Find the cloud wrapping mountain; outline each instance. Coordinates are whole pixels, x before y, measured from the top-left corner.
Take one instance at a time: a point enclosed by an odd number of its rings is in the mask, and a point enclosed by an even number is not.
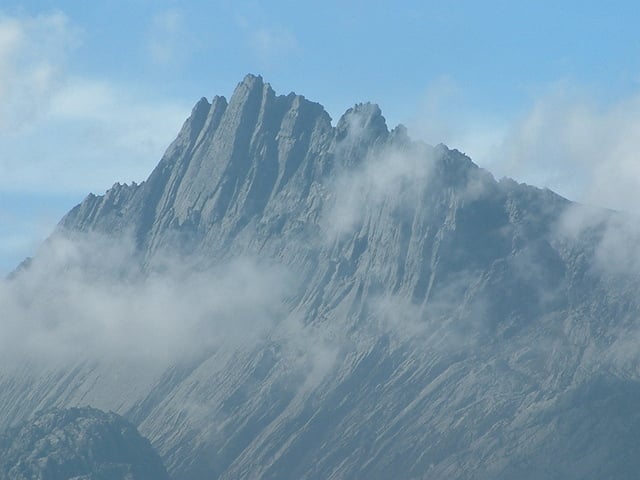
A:
[[[638,392],[637,358],[630,339],[638,338],[638,272],[631,247],[638,233],[624,215],[579,206],[551,192],[493,177],[456,150],[411,141],[402,126],[390,131],[377,105],[357,104],[334,124],[321,106],[297,95],[277,96],[261,78],[247,75],[230,98],[201,99],[147,182],[114,186],[102,196],[91,195],[68,213],[38,254],[1,287],[4,362],[0,370],[0,423],[8,425],[45,407],[90,404],[125,415],[153,442],[174,478],[474,478],[632,478],[638,467],[632,440],[640,427],[633,405]]]

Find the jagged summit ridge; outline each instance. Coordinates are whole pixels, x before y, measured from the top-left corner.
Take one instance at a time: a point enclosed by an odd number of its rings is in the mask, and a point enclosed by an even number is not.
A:
[[[326,185],[328,177],[335,173],[358,165],[371,151],[387,144],[408,144],[409,140],[402,126],[390,133],[379,106],[370,103],[360,104],[347,110],[334,127],[328,114],[321,105],[294,94],[278,96],[260,76],[248,75],[238,85],[228,103],[224,97],[215,96],[210,104],[204,97],[197,102],[177,137],[147,181],[138,187],[113,189],[104,196],[90,197],[63,220],[62,227],[70,229],[96,229],[104,231],[122,230],[113,215],[104,215],[105,210],[113,209],[116,217],[129,214],[115,211],[126,203],[135,219],[125,227],[134,230],[143,250],[168,247],[165,240],[159,237],[160,233],[175,230],[178,236],[182,235],[184,244],[201,243],[209,225],[222,223],[226,233],[239,230],[270,208],[283,209],[280,198],[286,190],[287,196],[319,203],[309,197],[310,191]],[[89,226],[93,218],[101,218],[97,225]]]

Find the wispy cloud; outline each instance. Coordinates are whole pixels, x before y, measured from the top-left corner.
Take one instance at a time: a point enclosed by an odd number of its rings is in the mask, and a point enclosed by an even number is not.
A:
[[[39,119],[33,121],[28,132],[19,132],[10,136],[0,136],[0,146],[4,153],[0,161],[0,190],[30,192],[101,192],[117,181],[143,180],[158,161],[167,145],[176,134],[189,109],[188,105],[170,101],[156,102],[138,94],[129,87],[86,78],[68,78],[66,85],[51,96],[47,110]],[[33,142],[34,136],[38,138],[39,142]]]
[[[331,335],[333,325],[320,323],[313,325],[293,313],[290,302],[298,291],[300,283],[294,272],[279,264],[247,255],[238,255],[204,271],[197,268],[195,259],[178,258],[168,254],[155,262],[153,270],[141,273],[136,264],[134,243],[128,235],[116,238],[102,235],[57,232],[41,249],[28,268],[9,280],[0,280],[0,365],[0,376],[10,377],[28,363],[31,367],[29,374],[38,377],[44,370],[56,372],[87,362],[111,366],[127,373],[136,385],[146,385],[150,375],[156,376],[173,366],[211,359],[222,367],[240,358],[250,358],[270,345],[276,345],[278,361],[287,367],[278,374],[286,376],[305,395],[320,385],[335,367],[346,341],[341,335]],[[98,390],[108,388],[112,379],[100,379]],[[208,403],[203,408],[209,413],[221,405]]]
[[[291,286],[283,269],[261,264],[249,258],[238,258],[207,272],[197,272],[184,267],[180,262],[165,261],[163,271],[143,277],[137,275],[133,259],[133,243],[125,237],[117,239],[88,234],[70,237],[58,235],[45,245],[27,271],[10,281],[0,283],[0,303],[2,307],[0,350],[9,357],[38,360],[65,359],[72,361],[84,358],[103,359],[154,359],[165,364],[199,355],[222,345],[252,345],[285,315],[283,300]]]
[[[372,152],[367,159],[353,169],[342,172],[330,186],[330,199],[323,218],[325,231],[329,238],[339,237],[360,228],[362,222],[369,216],[379,211],[383,204],[391,202],[387,209],[400,208],[404,205],[415,206],[419,201],[419,195],[428,181],[434,157],[427,149],[421,151],[417,148],[406,149],[398,148],[390,148],[380,151]]]
[[[458,133],[463,119],[455,119],[452,107],[459,104],[463,90],[452,77],[442,76],[429,83],[417,101],[417,111],[409,122],[413,134],[427,142],[433,144],[450,142],[452,138]],[[460,145],[450,145],[458,147]]]
[[[184,11],[176,8],[172,8],[155,14],[152,18],[147,35],[145,46],[148,53],[152,61],[156,64],[162,66],[174,66],[177,64],[182,64],[190,56],[197,44],[196,38],[190,33]]]
[[[170,101],[157,101],[139,92],[133,86],[116,84],[107,80],[71,75],[66,69],[67,59],[73,50],[81,46],[81,31],[62,12],[32,17],[0,17],[0,149],[3,153],[0,159],[0,191],[63,192],[86,192],[90,190],[103,190],[118,180],[140,180],[146,177],[178,130],[189,109],[189,105]]]
[[[68,55],[79,44],[80,32],[63,13],[58,12],[32,17],[16,17],[0,16],[0,135],[17,131],[46,111],[51,99],[64,85],[66,78],[65,65]]]
[[[294,34],[290,30],[281,27],[277,28],[272,28],[260,27],[251,32],[250,39],[250,45],[261,62],[265,65],[270,65],[298,51],[300,47]]]
[[[409,123],[412,133],[430,142],[444,142],[466,152],[479,164],[499,176],[506,176],[540,187],[548,187],[571,199],[605,207],[629,211],[640,199],[640,165],[638,154],[640,147],[640,94],[629,94],[615,101],[601,102],[587,89],[568,81],[556,83],[534,99],[522,113],[508,117],[485,112],[471,112],[460,106],[464,95],[453,80],[444,78],[429,87],[415,117]]]
[[[0,236],[0,277],[14,270],[21,261],[27,257],[34,254],[41,241],[49,235],[58,221],[75,201],[79,201],[81,197],[76,198],[64,196],[60,197],[56,196],[33,197],[29,195],[0,193],[0,225],[8,227],[2,229]],[[35,205],[39,205],[39,210],[35,213],[31,212]]]
[[[577,89],[562,85],[538,100],[528,113],[509,129],[501,146],[496,152],[497,164],[515,176],[532,178],[537,184],[555,188],[576,199],[597,205],[629,211],[640,199],[640,165],[639,159],[640,144],[640,95],[628,96],[615,103],[602,106],[591,100],[589,96],[574,93]]]
[[[254,19],[253,16],[243,15],[238,15],[236,18],[237,23],[243,33],[248,47],[262,67],[262,68],[269,69],[283,62],[287,62],[294,55],[301,51],[301,47],[295,33],[290,29],[284,26]]]
[[[496,113],[485,111],[473,111],[467,103],[468,97],[464,89],[456,79],[449,76],[443,75],[428,83],[424,89],[421,96],[416,100],[415,110],[406,121],[412,136],[423,140],[431,144],[443,143],[466,153],[482,166],[488,167],[497,147],[503,142],[509,118],[500,118]]]

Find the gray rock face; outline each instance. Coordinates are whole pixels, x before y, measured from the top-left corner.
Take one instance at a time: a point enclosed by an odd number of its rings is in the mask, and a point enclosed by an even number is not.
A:
[[[38,414],[34,419],[23,423],[0,436],[0,478],[10,480],[156,480],[170,479],[158,455],[147,440],[141,437],[134,426],[116,414],[85,407],[62,410],[57,409]]]
[[[239,304],[226,322],[207,317],[198,337],[217,335],[229,325],[240,325],[240,341],[231,334],[216,344],[146,371],[128,368],[126,362],[81,362],[49,369],[46,375],[6,367],[0,375],[0,417],[7,424],[42,407],[90,402],[125,415],[153,442],[174,479],[373,479],[377,478],[542,479],[634,478],[639,468],[636,441],[640,433],[640,414],[633,408],[638,397],[640,363],[633,344],[638,335],[639,276],[626,250],[638,237],[621,214],[588,210],[552,193],[506,179],[498,181],[458,151],[411,141],[402,126],[389,131],[378,106],[363,103],[347,111],[334,127],[324,108],[297,95],[277,96],[260,77],[247,76],[228,102],[222,97],[200,101],[148,180],[139,185],[116,185],[102,196],[91,195],[65,216],[53,237],[91,235],[132,238],[132,252],[125,263],[139,278],[154,278],[178,264],[205,273],[240,258],[254,258],[263,268],[281,268],[288,272],[282,281],[246,290],[248,304],[261,288],[278,299],[276,313],[244,312]],[[43,252],[14,281],[24,279],[47,260]],[[186,327],[198,308],[194,301],[193,312],[178,315],[177,323]],[[218,274],[202,297],[215,294]],[[105,256],[97,247],[90,258]]]

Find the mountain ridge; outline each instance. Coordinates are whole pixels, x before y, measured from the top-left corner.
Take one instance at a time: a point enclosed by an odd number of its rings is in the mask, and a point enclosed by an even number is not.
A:
[[[640,429],[640,421],[629,413],[639,380],[631,340],[637,338],[638,284],[629,282],[610,257],[621,245],[612,215],[591,212],[553,193],[506,179],[498,181],[459,151],[412,141],[402,126],[389,130],[378,105],[362,103],[348,110],[335,124],[321,106],[294,94],[279,97],[259,76],[246,76],[230,98],[201,99],[149,178],[140,184],[116,185],[102,196],[91,195],[65,216],[41,253],[13,280],[18,292],[39,307],[40,297],[57,299],[40,307],[48,316],[43,342],[88,348],[41,373],[3,367],[0,372],[0,419],[6,422],[45,407],[90,403],[129,417],[152,442],[175,479],[288,478],[598,478],[615,473],[617,478],[632,478],[637,465],[629,439]],[[616,439],[617,426],[626,419],[630,434]]]

